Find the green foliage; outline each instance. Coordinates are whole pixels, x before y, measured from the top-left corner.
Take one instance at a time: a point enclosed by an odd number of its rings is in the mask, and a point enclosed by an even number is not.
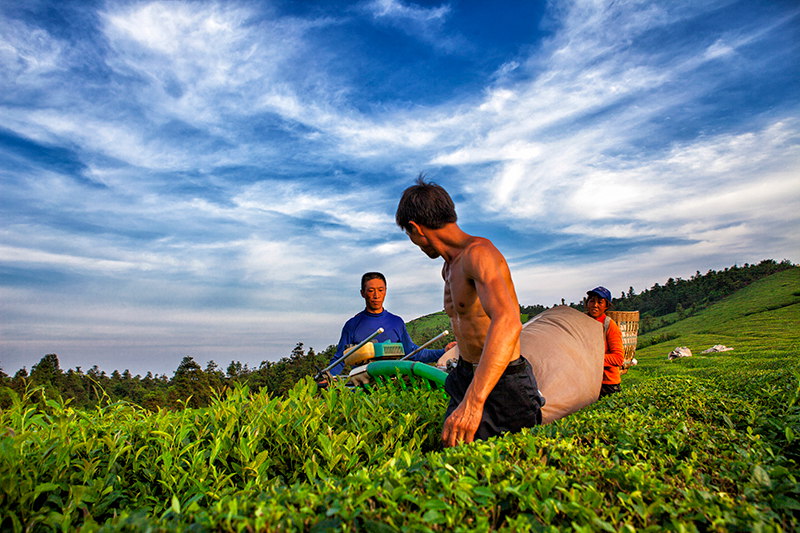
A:
[[[421,345],[440,334],[445,330],[449,330],[449,334],[438,340],[427,347],[431,349],[443,349],[450,342],[456,341],[451,325],[450,320],[444,310],[436,313],[425,315],[411,321],[406,324],[407,329],[411,338],[417,345]]]
[[[756,282],[741,290],[701,313],[677,322],[672,322],[652,332],[641,336],[640,341],[646,344],[653,338],[663,337],[670,342],[670,350],[675,346],[689,346],[695,353],[716,344],[723,344],[736,348],[737,354],[746,346],[759,358],[761,351],[777,350],[786,351],[797,350],[798,336],[789,325],[798,323],[800,295],[796,294],[800,284],[800,268],[793,268],[778,273]],[[636,353],[639,360],[653,353],[651,349]]]
[[[668,326],[670,345],[654,344],[636,353],[640,363],[624,376],[623,391],[553,424],[453,449],[440,449],[439,438],[446,400],[441,392],[410,390],[388,386],[367,392],[335,386],[322,392],[306,377],[281,398],[239,386],[212,398],[208,408],[152,411],[124,402],[108,401],[88,411],[47,395],[45,389],[3,392],[10,404],[0,414],[0,531],[72,530],[367,531],[602,531],[796,531],[800,526],[800,485],[798,478],[800,430],[800,364],[796,326],[800,317],[800,278],[796,270],[779,273],[751,285],[705,311]],[[669,362],[665,355],[675,344],[690,346],[696,356]],[[719,342],[735,348],[734,352],[700,355],[700,350]]]
[[[642,349],[654,345],[664,343],[673,339],[679,338],[677,334],[673,333],[662,332],[658,334],[648,336],[647,338],[643,337],[639,337],[637,344],[637,349]]]
[[[786,259],[780,263],[768,258],[755,265],[746,264],[741,267],[735,265],[722,271],[709,270],[705,275],[698,272],[688,280],[669,278],[664,285],[657,284],[637,295],[631,286],[627,294],[622,292],[621,298],[613,298],[613,306],[619,310],[638,310],[644,315],[655,317],[676,313],[678,320],[688,316],[716,301],[728,296],[754,282],[770,275],[797,267]],[[651,324],[642,324],[642,331],[651,330]]]
[[[272,398],[264,392],[252,394],[246,387],[238,387],[213,400],[208,408],[152,412],[122,401],[87,411],[73,409],[68,402],[47,398],[40,387],[20,396],[6,388],[13,406],[0,414],[0,427],[7,428],[0,442],[0,530],[20,530],[31,526],[62,529],[89,528],[112,519],[119,513],[126,519],[143,516],[158,517],[168,523],[183,513],[223,507],[246,497],[285,491],[292,485],[332,485],[352,470],[371,469],[405,455],[422,453],[435,447],[443,400],[441,393],[423,395],[387,388],[369,394],[336,388],[318,394],[316,385],[306,378],[283,399]],[[30,404],[35,395],[42,402],[40,409]]]
[[[532,306],[520,306],[520,312],[522,316],[522,323],[526,322],[528,318],[530,318],[546,310],[546,307],[539,305],[534,305]]]

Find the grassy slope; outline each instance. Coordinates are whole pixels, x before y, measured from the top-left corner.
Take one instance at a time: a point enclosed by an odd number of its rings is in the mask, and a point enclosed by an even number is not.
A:
[[[416,344],[421,345],[445,330],[451,331],[448,335],[430,345],[429,348],[443,348],[447,343],[455,340],[450,323],[449,317],[442,311],[419,317],[407,323],[407,327],[410,336]]]
[[[633,384],[643,378],[658,375],[697,375],[709,377],[734,370],[737,362],[746,362],[749,370],[758,373],[768,372],[779,368],[800,370],[798,355],[800,351],[800,268],[794,268],[760,280],[730,296],[698,314],[642,336],[643,340],[666,333],[678,336],[672,339],[637,351],[638,366],[627,375],[625,381]],[[669,362],[666,355],[677,346],[686,346],[692,350],[693,357]],[[700,352],[716,344],[723,344],[735,350],[708,355]],[[795,355],[787,359],[786,354]]]

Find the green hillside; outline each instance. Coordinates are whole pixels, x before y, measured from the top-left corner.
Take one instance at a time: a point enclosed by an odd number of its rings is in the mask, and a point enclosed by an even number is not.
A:
[[[442,449],[439,440],[446,399],[440,392],[402,389],[399,384],[355,392],[337,386],[321,391],[307,378],[282,398],[235,388],[205,408],[151,411],[122,401],[83,411],[32,390],[0,412],[0,530],[265,531],[795,531],[800,527],[800,364],[797,327],[800,322],[800,268],[768,277],[691,317],[644,336],[643,341],[671,335],[672,339],[638,350],[639,364],[624,376],[622,391],[556,423],[453,449]],[[668,362],[667,353],[677,346],[690,346],[695,356]],[[725,344],[735,351],[706,355],[699,352],[715,344]]]
[[[638,350],[637,355],[640,364],[628,377],[632,383],[644,377],[673,374],[700,375],[710,378],[725,374],[743,372],[761,374],[777,370],[787,372],[793,369],[799,370],[800,338],[800,268],[793,268],[758,281],[716,304],[703,312],[641,336],[640,345],[661,338],[670,339]],[[667,354],[678,345],[692,349],[693,357],[671,362],[666,361]],[[733,351],[714,354],[700,353],[718,343],[733,348]]]
[[[439,312],[434,313],[417,318],[407,323],[407,329],[412,340],[419,345],[420,345],[446,330],[451,331],[448,335],[430,345],[429,348],[444,348],[447,343],[455,340],[452,330],[449,318],[443,310]]]

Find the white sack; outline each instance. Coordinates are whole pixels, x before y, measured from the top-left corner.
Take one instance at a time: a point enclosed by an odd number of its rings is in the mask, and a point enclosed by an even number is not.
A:
[[[672,360],[683,357],[691,357],[693,352],[687,347],[677,347],[668,354],[668,360]]]
[[[701,353],[715,353],[720,352],[731,351],[735,349],[733,348],[724,346],[724,345],[717,344],[710,348],[702,351]]]
[[[557,306],[540,313],[524,325],[520,337],[522,355],[531,363],[538,386],[546,401],[542,411],[543,423],[548,423],[577,411],[598,399],[602,382],[605,345],[602,323],[569,306]]]

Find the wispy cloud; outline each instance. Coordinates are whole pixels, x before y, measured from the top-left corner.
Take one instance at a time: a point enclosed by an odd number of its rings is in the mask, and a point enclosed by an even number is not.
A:
[[[467,4],[378,1],[314,6],[249,2],[107,2],[98,10],[59,4],[56,17],[37,12],[46,2],[22,9],[0,6],[0,155],[0,289],[3,293],[0,364],[7,372],[55,350],[70,364],[90,365],[83,357],[115,367],[173,369],[185,351],[222,362],[235,358],[255,363],[285,355],[298,340],[320,349],[336,341],[342,321],[358,310],[357,281],[364,270],[383,270],[389,277],[391,309],[407,318],[441,309],[441,264],[422,255],[393,224],[398,195],[421,170],[449,189],[467,229],[493,238],[509,259],[523,304],[579,300],[586,284],[643,288],[662,278],[771,257],[797,260],[800,158],[799,99],[791,88],[800,74],[797,34],[800,11],[787,5],[768,9],[745,2],[550,2],[538,32],[491,55],[465,37],[482,23]]]
[[[370,14],[375,22],[387,24],[409,35],[438,49],[448,52],[457,51],[459,44],[466,45],[462,38],[455,34],[448,34],[443,30],[451,10],[450,5],[446,3],[433,7],[422,7],[411,2],[403,2],[399,0],[373,0],[364,4],[364,10]]]
[[[445,4],[431,8],[426,8],[420,7],[412,3],[406,3],[396,0],[373,0],[366,5],[367,9],[372,12],[373,16],[377,18],[385,18],[394,19],[405,22],[410,22],[422,24],[427,24],[443,20],[450,10],[449,6]]]

